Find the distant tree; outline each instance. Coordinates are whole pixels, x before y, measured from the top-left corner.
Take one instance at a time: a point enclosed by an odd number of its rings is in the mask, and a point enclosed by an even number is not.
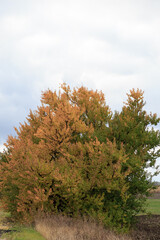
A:
[[[7,150],[5,155],[6,161],[1,161],[0,170],[0,181],[1,201],[12,214],[13,218],[31,221],[37,211],[56,212],[60,212],[71,216],[82,215],[87,215],[92,216],[102,221],[105,225],[118,228],[123,230],[128,228],[132,222],[134,216],[143,209],[143,204],[153,186],[146,173],[146,167],[154,167],[157,156],[159,158],[159,150],[156,150],[160,143],[159,131],[150,127],[157,125],[160,120],[156,115],[148,114],[144,110],[143,92],[139,89],[130,91],[127,102],[120,113],[116,112],[113,114],[105,102],[105,98],[103,92],[93,91],[83,87],[71,90],[68,86],[62,84],[62,90],[58,94],[49,90],[43,93],[41,100],[42,104],[34,113],[31,110],[26,123],[20,125],[20,129],[16,129],[17,137],[9,137],[6,144]]]

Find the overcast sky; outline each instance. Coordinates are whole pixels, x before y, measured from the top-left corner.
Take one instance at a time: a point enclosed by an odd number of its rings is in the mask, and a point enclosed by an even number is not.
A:
[[[18,127],[20,122],[23,122],[28,114],[30,109],[34,110],[40,103],[41,92],[49,88],[54,90],[59,88],[60,83],[65,82],[72,87],[84,85],[90,89],[98,90],[102,90],[106,97],[106,103],[110,106],[112,110],[121,110],[123,103],[126,99],[126,93],[133,88],[140,88],[145,91],[146,109],[150,112],[155,112],[160,116],[160,93],[159,95],[160,84],[160,0],[153,0],[67,0],[2,0],[0,3],[0,107],[1,111],[0,124],[0,149],[2,149],[8,135],[14,135],[14,126]],[[160,176],[155,179],[160,180]]]

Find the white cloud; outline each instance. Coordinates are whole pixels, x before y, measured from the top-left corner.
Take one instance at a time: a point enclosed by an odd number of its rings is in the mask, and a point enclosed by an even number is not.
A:
[[[129,89],[138,87],[144,90],[147,103],[147,110],[160,113],[159,105],[160,97],[159,93],[160,83],[160,70],[159,66],[160,58],[160,34],[159,30],[160,20],[160,2],[149,0],[122,1],[116,0],[83,0],[79,1],[69,0],[30,0],[26,1],[20,0],[6,0],[0,2],[0,106],[2,114],[0,121],[0,126],[2,126],[0,143],[1,145],[10,133],[14,134],[12,128],[25,120],[30,108],[35,109],[40,101],[41,91],[48,88],[57,89],[63,81],[67,82],[72,87],[84,85],[90,88],[102,90],[106,96],[106,100],[113,110],[120,109]]]
[[[4,145],[0,145],[0,152],[3,152],[6,148]]]

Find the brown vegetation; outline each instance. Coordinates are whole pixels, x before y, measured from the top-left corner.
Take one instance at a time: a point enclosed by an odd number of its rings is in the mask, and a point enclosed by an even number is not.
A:
[[[79,218],[75,219],[59,215],[45,216],[45,215],[42,217],[38,216],[35,221],[35,226],[37,231],[48,240],[129,240],[133,239],[126,235],[118,235],[112,231],[104,229],[103,225],[98,224],[94,221],[89,220],[85,219],[83,220]]]
[[[156,193],[160,193],[160,186],[159,186],[155,189],[151,190],[151,192]]]
[[[156,188],[157,189],[151,190],[152,195],[148,198],[153,199],[160,199],[160,186]]]
[[[81,220],[83,219],[74,219],[63,216],[58,215],[46,216],[44,215],[43,217],[37,216],[35,223],[36,230],[40,232],[47,240],[160,240],[160,215],[156,215],[146,216],[147,215],[137,217],[137,222],[132,230],[131,230],[129,235],[121,234],[117,234],[110,230],[105,229],[102,225],[98,224],[94,221],[87,221],[87,219]]]
[[[153,191],[159,193],[160,193],[160,186],[159,186]]]

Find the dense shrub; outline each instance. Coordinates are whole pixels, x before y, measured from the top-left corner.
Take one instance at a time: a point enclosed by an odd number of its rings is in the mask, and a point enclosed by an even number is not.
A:
[[[47,212],[60,212],[69,216],[82,215],[86,215],[93,216],[101,221],[106,225],[120,229],[127,229],[130,225],[135,215],[143,209],[143,203],[152,186],[150,179],[146,173],[145,169],[149,166],[153,167],[160,151],[155,147],[159,146],[160,139],[158,131],[150,127],[158,124],[160,119],[156,115],[148,114],[144,110],[143,92],[139,90],[131,90],[127,101],[121,111],[113,114],[105,102],[104,94],[101,92],[89,90],[83,87],[71,91],[68,86],[62,84],[62,89],[58,94],[49,90],[43,93],[41,101],[42,105],[34,112],[31,111],[25,123],[20,125],[19,129],[15,129],[17,133],[16,137],[9,136],[6,144],[7,150],[5,157],[5,161],[1,161],[0,172],[0,181],[1,201],[12,214],[15,219],[20,219],[26,221],[32,221],[34,214],[39,210]]]

